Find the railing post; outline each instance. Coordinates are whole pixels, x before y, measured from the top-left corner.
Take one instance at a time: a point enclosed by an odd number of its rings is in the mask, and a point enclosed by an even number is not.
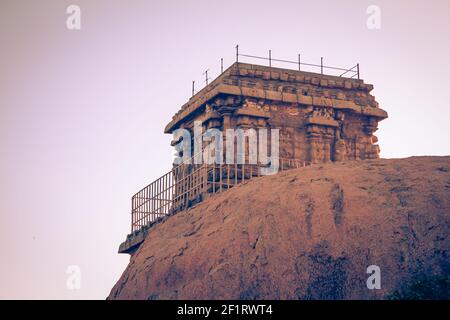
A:
[[[195,92],[195,81],[192,81],[192,96],[194,96]]]
[[[134,219],[134,196],[133,196],[131,201],[132,203],[131,218],[131,233],[133,233]]]
[[[359,63],[357,63],[357,77],[359,81],[360,79],[360,74]]]
[[[323,76],[323,57],[321,57],[321,73]]]
[[[236,61],[238,64],[239,58],[238,60],[239,54],[239,45],[236,45],[235,49],[236,47]]]
[[[301,71],[301,56],[302,55],[298,54],[298,70]]]
[[[231,188],[230,187],[230,165],[229,163],[225,164],[227,165],[227,189]]]
[[[269,50],[269,67],[271,67],[271,50]]]
[[[203,164],[202,166],[204,167],[203,185],[203,194],[206,194],[208,189],[207,190],[208,186],[208,178],[207,174],[208,174],[207,168],[207,164]]]
[[[221,58],[221,73],[223,73],[223,58]]]
[[[213,170],[212,171],[212,176],[213,174],[212,181],[213,193],[216,193],[216,166],[215,161],[212,165]]]
[[[219,176],[220,174],[219,181],[220,185],[219,188],[219,192],[222,192],[222,181],[223,183],[222,179],[223,173],[222,163],[219,163]]]
[[[208,82],[209,78],[208,77],[208,73],[209,69],[208,69],[203,73],[205,76],[205,80],[206,86],[208,86]]]

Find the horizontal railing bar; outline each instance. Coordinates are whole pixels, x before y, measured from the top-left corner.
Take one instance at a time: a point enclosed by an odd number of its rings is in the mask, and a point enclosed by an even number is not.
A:
[[[357,72],[352,70],[357,66],[355,66],[349,69],[338,67],[322,65],[315,64],[302,62],[286,60],[281,59],[271,58],[256,56],[245,54],[239,54],[239,56],[252,58],[270,61],[280,62],[293,64],[302,66],[307,66],[320,67],[326,69],[338,70],[343,71],[348,71]]]
[[[243,54],[239,54],[239,56],[253,58],[265,60],[269,60],[269,58],[265,57],[254,56],[252,55]]]
[[[357,73],[358,72],[354,70],[352,70],[358,66],[356,64],[355,66],[345,71],[345,72],[340,75],[341,78],[344,74],[345,74],[349,72],[353,72]]]

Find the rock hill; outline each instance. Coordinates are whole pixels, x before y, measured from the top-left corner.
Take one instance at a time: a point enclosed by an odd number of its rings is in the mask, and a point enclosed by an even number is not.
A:
[[[442,289],[448,293],[450,204],[450,156],[444,157],[415,157],[404,159],[389,159],[333,163],[302,168],[254,179],[209,199],[152,227],[145,241],[131,258],[128,266],[110,294],[108,299],[381,299],[406,296],[424,288],[433,294]],[[366,268],[371,265],[379,265],[381,273],[381,289],[368,290]],[[428,285],[438,278],[438,290]]]

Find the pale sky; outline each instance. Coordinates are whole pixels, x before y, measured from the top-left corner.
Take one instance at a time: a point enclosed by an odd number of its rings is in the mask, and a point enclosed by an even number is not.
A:
[[[0,242],[2,246],[0,269],[0,298],[104,299],[126,266],[129,256],[116,254],[118,246],[130,231],[130,196],[171,168],[173,150],[169,145],[171,137],[162,133],[164,126],[190,95],[192,79],[201,84],[203,71],[209,68],[212,79],[220,72],[220,57],[228,67],[234,60],[234,46],[239,43],[241,52],[265,56],[270,48],[275,58],[295,60],[300,52],[305,62],[318,63],[323,55],[326,64],[347,67],[360,63],[362,79],[375,86],[373,93],[390,117],[379,124],[378,135],[382,158],[418,155],[450,155],[450,110],[448,94],[450,90],[450,1],[349,1],[230,1],[42,0],[38,1],[0,0]],[[81,7],[81,30],[68,30],[66,9],[71,3]],[[381,30],[369,30],[366,25],[368,5],[377,5],[381,10]],[[68,290],[66,269],[71,265],[79,266],[81,273],[81,287],[77,290]]]

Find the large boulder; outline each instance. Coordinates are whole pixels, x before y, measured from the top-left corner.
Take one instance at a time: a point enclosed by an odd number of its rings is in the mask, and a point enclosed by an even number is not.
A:
[[[380,299],[401,297],[421,284],[435,281],[448,292],[448,276],[450,272],[449,249],[450,203],[450,157],[413,157],[405,159],[387,159],[324,164],[287,171],[271,176],[257,178],[208,199],[187,211],[179,213],[152,227],[144,242],[131,258],[128,266],[108,297],[112,299]],[[372,265],[380,267],[381,289],[368,289],[366,281],[372,275],[367,273],[367,268]],[[439,297],[440,293],[432,288],[427,288]]]

